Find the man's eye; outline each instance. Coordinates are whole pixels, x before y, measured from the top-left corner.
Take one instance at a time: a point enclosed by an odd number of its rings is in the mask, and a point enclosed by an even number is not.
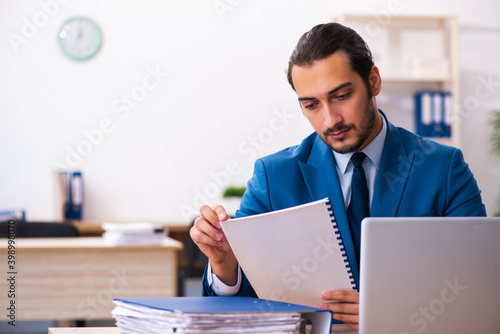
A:
[[[314,109],[317,105],[316,103],[312,103],[304,105],[304,109],[306,109],[310,110]]]
[[[336,99],[341,100],[343,100],[349,97],[351,93],[349,92],[344,94],[343,94],[336,97]]]

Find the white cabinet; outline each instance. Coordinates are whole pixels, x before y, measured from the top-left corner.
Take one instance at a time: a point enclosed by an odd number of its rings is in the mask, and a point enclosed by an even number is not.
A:
[[[451,146],[460,147],[460,128],[459,105],[460,100],[458,67],[457,62],[457,20],[453,17],[404,16],[390,15],[384,16],[349,14],[343,14],[332,19],[357,31],[367,43],[374,57],[375,65],[379,68],[382,79],[382,92],[377,98],[378,105],[387,115],[390,121],[397,126],[401,126],[416,133],[416,110],[414,97],[417,92],[426,91],[446,91],[451,93],[451,108],[448,115],[451,137],[429,137],[432,139]]]

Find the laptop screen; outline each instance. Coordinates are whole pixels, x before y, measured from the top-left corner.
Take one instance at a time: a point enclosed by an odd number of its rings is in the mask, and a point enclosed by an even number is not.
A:
[[[391,333],[403,334],[424,333],[500,333],[500,218],[474,217],[452,218],[448,217],[402,218],[367,218],[362,222],[360,285],[360,333],[386,334]]]

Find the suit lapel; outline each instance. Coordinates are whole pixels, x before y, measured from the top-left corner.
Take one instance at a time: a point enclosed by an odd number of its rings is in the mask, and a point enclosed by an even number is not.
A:
[[[317,136],[307,162],[299,161],[299,166],[311,197],[313,201],[328,197],[331,202],[333,211],[343,240],[354,278],[359,288],[359,271],[343,198],[341,187],[337,175],[333,153]],[[388,217],[396,215],[412,166],[414,158],[414,153],[408,154],[398,129],[387,120],[388,129],[374,191],[371,213],[371,217]]]
[[[347,217],[341,188],[336,171],[334,156],[330,148],[323,143],[321,139],[317,137],[314,143],[309,157],[306,163],[299,161],[299,166],[313,201],[329,197],[335,217],[340,231],[356,282],[358,285],[358,270],[353,242]]]
[[[414,153],[408,154],[403,144],[403,140],[399,132],[396,127],[387,121],[388,129],[375,186],[372,203],[371,217],[389,217],[396,216],[399,206],[412,166],[414,157]]]

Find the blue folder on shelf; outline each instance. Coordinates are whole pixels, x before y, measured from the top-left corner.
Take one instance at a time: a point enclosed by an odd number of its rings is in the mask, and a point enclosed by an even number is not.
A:
[[[63,214],[64,219],[73,220],[78,220],[82,219],[83,203],[84,196],[83,191],[83,179],[81,171],[62,170],[58,170],[57,173],[62,196]]]
[[[302,328],[308,323],[312,324],[311,334],[331,333],[332,312],[324,309],[248,297],[158,297],[156,298],[119,298],[114,300],[116,306],[112,313],[117,325],[122,333],[131,333],[140,328],[140,333],[155,333],[164,332],[187,333],[299,333]]]
[[[452,98],[450,92],[436,91],[422,91],[415,94],[415,103],[416,131],[418,135],[425,137],[429,137],[433,138],[438,137],[451,137],[452,109]]]

